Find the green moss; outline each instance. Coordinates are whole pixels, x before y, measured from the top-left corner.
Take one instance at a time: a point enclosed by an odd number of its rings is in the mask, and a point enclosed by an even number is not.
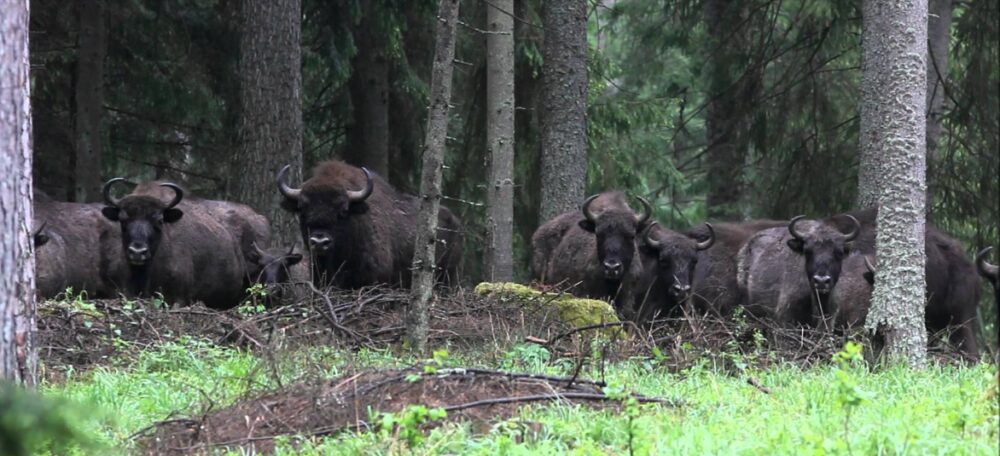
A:
[[[578,327],[606,323],[611,323],[620,321],[611,305],[606,302],[592,299],[578,298],[568,294],[546,293],[521,284],[511,283],[494,283],[482,282],[475,287],[475,293],[482,296],[495,296],[505,300],[515,300],[520,301],[529,306],[548,305],[556,307],[559,319],[571,327]],[[600,330],[603,335],[612,338],[616,337],[621,332],[619,327],[611,327]]]

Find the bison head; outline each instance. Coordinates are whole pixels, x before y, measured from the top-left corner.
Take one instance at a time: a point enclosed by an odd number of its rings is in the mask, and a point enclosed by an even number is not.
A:
[[[352,216],[367,212],[368,204],[364,201],[372,195],[374,188],[374,179],[370,171],[362,166],[361,170],[366,177],[366,187],[360,190],[345,189],[336,182],[325,182],[321,185],[311,185],[306,189],[290,187],[287,182],[290,165],[285,165],[277,175],[277,187],[284,198],[281,204],[284,209],[298,214],[302,236],[311,251],[321,255],[332,251],[338,235],[345,231]]]
[[[275,249],[263,250],[256,243],[252,243],[252,249],[247,254],[247,259],[255,266],[255,282],[267,285],[277,284],[289,282],[290,276],[290,268],[300,262],[303,258],[302,254],[294,252],[294,245],[286,252]]]
[[[658,225],[654,220],[646,230],[643,239],[645,246],[654,253],[657,259],[656,275],[659,281],[663,284],[671,298],[679,302],[686,300],[690,295],[692,286],[692,279],[697,261],[697,252],[711,247],[715,241],[715,233],[711,224],[705,222],[709,235],[707,239],[697,241],[687,236],[678,234],[664,238],[654,236],[654,227]]]
[[[611,205],[597,210],[593,207],[595,200],[602,194],[598,194],[589,197],[581,206],[584,217],[579,223],[580,228],[596,235],[598,260],[603,268],[605,279],[619,280],[629,268],[635,252],[635,236],[644,226],[651,216],[651,205],[643,198],[638,198],[644,208],[642,214],[636,214],[624,204],[620,207]]]
[[[806,272],[813,290],[823,296],[831,292],[839,277],[843,258],[849,253],[850,242],[856,238],[860,231],[860,223],[852,216],[846,215],[854,223],[851,231],[845,234],[825,225],[819,225],[808,233],[803,233],[796,229],[796,224],[806,216],[799,215],[790,221],[788,228],[792,238],[787,241],[787,245],[795,252],[804,255],[806,260]]]
[[[176,223],[183,216],[183,212],[176,208],[183,198],[183,190],[173,183],[159,184],[174,191],[174,198],[167,204],[153,197],[144,195],[129,195],[118,201],[111,196],[111,190],[115,183],[126,181],[122,178],[114,178],[105,183],[102,191],[106,205],[101,212],[105,218],[119,223],[121,227],[123,247],[129,263],[136,266],[146,265],[154,257],[162,239],[164,223]]]

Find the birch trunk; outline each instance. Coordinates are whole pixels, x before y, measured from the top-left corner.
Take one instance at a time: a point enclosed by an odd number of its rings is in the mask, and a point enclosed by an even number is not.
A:
[[[416,238],[414,243],[413,274],[410,305],[406,313],[406,343],[417,353],[425,353],[428,330],[428,306],[432,295],[435,276],[435,246],[441,195],[442,165],[447,136],[456,35],[459,6],[459,0],[440,0],[435,43],[435,51],[431,79],[430,106],[428,116],[420,188],[420,208],[417,218]]]
[[[513,176],[514,154],[514,57],[513,18],[504,12],[513,12],[513,0],[498,0],[487,6],[487,18],[489,35],[487,35],[487,146],[490,159],[490,179],[487,193],[488,215],[487,225],[488,233],[485,255],[485,272],[488,281],[513,281],[513,201],[514,181]]]

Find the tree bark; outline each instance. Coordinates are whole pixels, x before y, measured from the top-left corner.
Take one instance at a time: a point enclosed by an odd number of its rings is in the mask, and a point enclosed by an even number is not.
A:
[[[32,142],[29,64],[29,0],[0,0],[0,176],[0,248],[0,379],[8,379],[33,388],[37,383],[37,354],[35,350],[35,272],[31,230],[32,218]]]
[[[587,61],[587,21],[585,0],[549,0],[544,2],[542,18],[545,35],[542,50],[543,58],[542,79],[541,146],[542,150],[540,220],[549,220],[565,212],[578,209],[585,196],[587,169],[587,102],[588,84]]]
[[[100,200],[103,141],[104,65],[107,43],[105,21],[105,8],[103,0],[80,1],[76,5],[79,25],[78,48],[75,83],[74,192],[76,202],[94,202]]]
[[[241,32],[239,70],[241,103],[239,129],[239,151],[234,158],[231,197],[235,200],[247,204],[270,220],[273,238],[284,246],[296,243],[298,232],[293,216],[279,207],[281,198],[275,187],[275,175],[284,164],[291,164],[293,182],[301,175],[303,126],[301,100],[301,27],[300,0],[245,0],[240,11]]]
[[[953,7],[952,0],[929,0],[928,33],[927,86],[926,99],[927,111],[926,126],[927,160],[929,168],[933,168],[937,161],[939,140],[943,132],[943,119],[947,107],[945,90],[948,82],[948,69],[951,26]]]
[[[431,79],[430,104],[428,116],[420,186],[421,205],[417,218],[416,237],[414,247],[413,267],[414,273],[411,289],[410,305],[406,313],[406,341],[414,352],[423,353],[426,347],[428,328],[428,305],[432,295],[435,276],[435,249],[437,238],[438,215],[440,207],[443,159],[446,143],[452,83],[453,66],[459,6],[459,0],[440,0],[435,42],[435,51]]]
[[[514,181],[513,177],[514,155],[514,56],[513,19],[508,13],[513,11],[513,0],[498,0],[487,6],[487,100],[487,146],[490,159],[490,177],[487,192],[488,218],[487,223],[488,237],[485,254],[485,275],[489,281],[513,281],[513,199]]]
[[[876,158],[879,167],[869,171],[871,179],[879,183],[875,196],[879,206],[876,241],[878,268],[870,311],[865,326],[875,334],[876,341],[884,345],[884,352],[889,358],[908,362],[912,367],[926,364],[926,333],[924,319],[925,295],[925,200],[926,146],[925,142],[927,27],[927,2],[907,0],[863,0],[862,108],[860,121],[864,132],[861,145],[862,160]]]
[[[384,34],[378,27],[377,14],[385,13],[378,10],[375,1],[366,1],[361,3],[362,17],[356,26],[353,33],[357,53],[352,61],[353,72],[349,81],[349,88],[353,113],[353,122],[349,130],[348,147],[345,153],[345,160],[357,166],[365,166],[370,170],[388,179],[389,173],[389,87],[387,50]]]

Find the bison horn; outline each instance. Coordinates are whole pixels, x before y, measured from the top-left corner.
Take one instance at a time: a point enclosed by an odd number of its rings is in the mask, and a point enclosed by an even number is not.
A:
[[[715,241],[715,235],[713,226],[709,223],[706,222],[705,225],[708,229],[709,237],[705,240],[697,243],[697,250],[703,250],[707,249],[713,245]]]
[[[263,258],[266,254],[266,252],[260,248],[256,241],[252,241],[251,243],[251,247]]]
[[[806,241],[801,233],[797,232],[796,227],[797,222],[805,218],[805,215],[800,215],[791,219],[791,220],[788,226],[788,230],[792,236],[800,241]]]
[[[866,254],[863,258],[865,266],[866,266],[867,270],[873,274],[875,274],[877,270],[877,269],[873,264],[870,259],[871,258],[867,255]]]
[[[301,189],[298,189],[288,186],[287,181],[288,174],[290,170],[290,165],[285,165],[279,172],[277,176],[277,183],[280,193],[287,198],[293,200],[298,201],[301,196]]]
[[[976,262],[981,274],[990,278],[997,279],[1000,272],[1000,265],[989,264],[986,260],[987,255],[989,254],[993,247],[986,247],[977,254]]]
[[[859,235],[860,231],[860,224],[858,220],[854,217],[848,214],[844,215],[849,218],[852,222],[852,230],[845,234],[845,241],[849,242],[855,239]]]
[[[46,226],[47,224],[47,220],[43,221],[41,225],[33,232],[32,237],[35,237],[39,235]]]
[[[118,207],[119,200],[117,200],[111,196],[111,190],[114,185],[118,182],[124,182],[128,183],[128,181],[121,177],[117,177],[110,180],[105,183],[102,189],[102,193],[104,198],[105,203],[110,206]]]
[[[643,207],[643,212],[636,216],[636,221],[638,225],[641,225],[648,221],[651,216],[652,210],[650,203],[646,199],[642,197],[637,196],[637,198],[641,203]]]
[[[365,167],[360,167],[366,177],[366,185],[363,190],[357,191],[350,190],[346,191],[347,196],[350,202],[357,203],[365,201],[373,193],[374,185],[374,180],[370,171]]]
[[[168,203],[166,209],[170,209],[176,206],[182,201],[184,194],[183,190],[178,185],[171,183],[164,183],[159,185],[163,187],[169,188],[174,191],[174,196],[170,203]]]
[[[647,228],[643,237],[644,240],[647,245],[648,246],[653,249],[658,249],[662,246],[662,242],[651,237],[654,226],[658,225],[658,222],[654,221]]]
[[[590,210],[590,204],[601,194],[596,194],[587,198],[584,202],[581,207],[582,212],[586,219],[592,222],[596,222],[596,216]]]

